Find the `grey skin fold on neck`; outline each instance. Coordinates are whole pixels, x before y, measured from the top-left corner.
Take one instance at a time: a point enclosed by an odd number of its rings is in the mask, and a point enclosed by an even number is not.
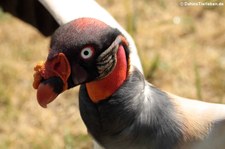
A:
[[[176,117],[175,114],[173,105],[168,97],[166,93],[162,92],[145,81],[143,75],[136,69],[127,79],[121,87],[110,97],[96,104],[91,101],[88,95],[85,85],[80,86],[79,100],[80,114],[90,134],[103,146],[108,149],[125,149],[123,148],[132,149],[173,149],[179,142],[182,137],[182,125]]]

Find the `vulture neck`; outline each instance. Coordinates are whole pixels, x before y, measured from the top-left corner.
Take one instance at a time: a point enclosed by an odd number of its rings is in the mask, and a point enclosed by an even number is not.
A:
[[[89,96],[92,101],[92,102],[97,103],[102,100],[106,99],[109,97],[118,90],[125,80],[126,80],[128,72],[128,65],[125,51],[122,45],[120,46],[119,46],[117,54],[117,63],[113,71],[106,77],[102,79],[94,81],[87,83],[86,84],[87,91]]]

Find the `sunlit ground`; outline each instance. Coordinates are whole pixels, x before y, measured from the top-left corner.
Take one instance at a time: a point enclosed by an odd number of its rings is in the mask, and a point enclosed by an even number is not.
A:
[[[179,1],[175,2],[164,0],[158,1],[154,0],[150,2],[146,0],[140,1],[134,1],[127,0],[120,2],[113,0],[98,0],[133,36],[138,48],[143,64],[145,74],[149,81],[156,86],[162,89],[184,97],[195,98],[205,101],[221,103],[225,103],[225,7],[206,7],[202,6],[188,7],[181,7],[178,5]],[[91,140],[87,133],[83,123],[79,115],[77,95],[78,88],[73,89],[64,93],[46,109],[41,108],[37,103],[36,98],[36,92],[32,87],[33,71],[33,67],[37,62],[46,58],[48,50],[49,38],[43,37],[37,30],[15,18],[0,11],[0,119],[0,149],[13,149],[17,148],[28,149],[91,149]]]

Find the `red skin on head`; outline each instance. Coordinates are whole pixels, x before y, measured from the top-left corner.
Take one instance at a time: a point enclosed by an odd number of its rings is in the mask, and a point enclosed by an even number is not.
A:
[[[122,45],[120,45],[117,54],[117,63],[115,69],[106,77],[100,80],[95,81],[87,83],[86,84],[87,89],[89,96],[94,103],[96,103],[100,101],[101,100],[105,99],[113,94],[123,83],[126,80],[127,76],[127,70],[128,64],[127,63],[125,51]]]

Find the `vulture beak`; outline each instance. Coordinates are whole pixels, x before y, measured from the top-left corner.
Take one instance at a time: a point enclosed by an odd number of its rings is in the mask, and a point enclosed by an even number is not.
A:
[[[57,96],[68,88],[68,86],[67,81],[71,73],[71,70],[70,65],[66,57],[63,53],[60,53],[50,58],[45,62],[42,62],[37,64],[34,69],[35,72],[34,77],[33,87],[38,90],[37,91],[37,99],[39,104],[44,108],[46,108],[48,103],[52,102]]]

